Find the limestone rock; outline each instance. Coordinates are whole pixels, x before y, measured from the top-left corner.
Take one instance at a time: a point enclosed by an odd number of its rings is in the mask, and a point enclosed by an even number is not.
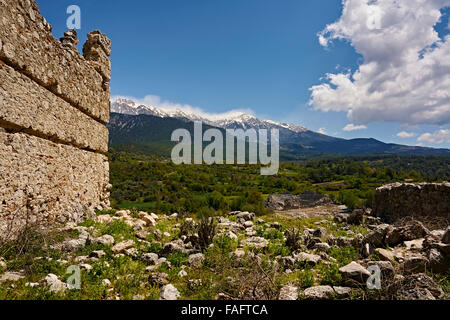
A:
[[[113,245],[115,242],[114,237],[113,237],[110,235],[104,235],[100,237],[94,239],[93,242],[98,243],[105,246],[109,245]]]
[[[149,265],[156,265],[158,262],[159,258],[157,254],[155,253],[146,253],[142,255],[141,260],[148,264]]]
[[[285,285],[280,291],[279,298],[279,300],[298,300],[299,295],[298,292],[298,288],[294,286],[289,285]]]
[[[314,254],[304,253],[306,252],[302,252],[294,256],[295,260],[299,262],[305,262],[309,265],[311,266],[315,266],[317,264],[322,260],[320,256]]]
[[[354,261],[349,264],[339,269],[340,274],[341,273],[343,280],[347,285],[352,286],[358,285],[365,284],[367,280],[370,276],[371,275],[369,271],[359,264]]]
[[[303,297],[307,300],[325,300],[332,299],[334,296],[335,292],[332,287],[327,285],[328,286],[318,286],[307,288],[307,289],[303,291]]]
[[[50,291],[55,292],[60,292],[64,291],[67,287],[67,285],[59,279],[56,275],[52,274],[50,274],[46,276],[44,280],[49,287],[50,287]]]
[[[166,285],[161,288],[160,297],[161,300],[176,300],[180,297],[180,293],[179,292],[173,285],[169,284],[167,285]]]
[[[7,272],[0,276],[0,283],[3,283],[9,281],[16,282],[26,277],[21,273],[19,272]]]
[[[117,244],[112,247],[112,252],[116,254],[121,253],[123,253],[128,249],[132,248],[134,245],[135,244],[133,240],[127,240]]]
[[[205,261],[205,256],[201,253],[196,253],[198,254],[193,254],[188,257],[188,261],[191,266],[195,268],[199,268],[202,266],[204,259]]]
[[[268,240],[261,237],[251,237],[244,240],[243,240],[241,244],[244,246],[247,246],[256,248],[260,249],[264,248],[268,246],[269,242]]]
[[[403,264],[403,269],[405,273],[420,273],[424,272],[429,264],[429,260],[422,256],[413,256],[406,258],[406,259]]]

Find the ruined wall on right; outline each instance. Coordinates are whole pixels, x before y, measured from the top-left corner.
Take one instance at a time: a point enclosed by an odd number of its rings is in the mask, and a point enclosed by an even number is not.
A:
[[[410,184],[405,184],[399,183],[386,185],[379,188],[376,191],[374,202],[374,213],[385,218],[390,221],[393,222],[401,218],[408,217],[422,218],[431,217],[438,217],[450,219],[450,183],[446,182],[439,184],[432,183]]]

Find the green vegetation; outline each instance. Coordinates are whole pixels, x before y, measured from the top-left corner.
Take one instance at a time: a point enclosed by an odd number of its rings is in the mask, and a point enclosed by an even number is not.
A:
[[[361,206],[371,206],[376,188],[384,184],[409,179],[413,182],[450,180],[450,157],[440,156],[399,156],[395,155],[336,157],[292,163],[281,163],[279,174],[274,176],[261,176],[259,166],[241,165],[215,165],[211,166],[175,165],[169,160],[151,156],[121,153],[112,150],[110,154],[111,180],[113,187],[111,194],[113,207],[126,209],[135,208],[143,211],[159,213],[198,213],[202,215],[223,214],[231,210],[252,211],[259,215],[265,214],[264,201],[269,194],[289,192],[293,194],[299,194],[308,190],[313,190],[330,195],[334,199],[345,204],[351,209]]]

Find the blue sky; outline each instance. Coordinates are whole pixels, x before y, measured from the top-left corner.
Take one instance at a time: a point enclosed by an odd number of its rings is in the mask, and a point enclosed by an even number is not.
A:
[[[343,14],[342,0],[244,0],[213,1],[209,0],[132,0],[127,2],[114,0],[103,1],[82,0],[38,0],[41,12],[52,25],[55,37],[61,37],[66,28],[66,8],[74,3],[81,8],[82,24],[79,33],[80,43],[84,43],[86,33],[98,28],[112,39],[112,71],[111,94],[143,98],[148,95],[156,95],[167,101],[191,105],[212,113],[220,113],[235,109],[251,109],[257,117],[302,125],[317,131],[322,128],[327,134],[344,138],[373,137],[383,141],[414,145],[419,144],[440,147],[450,147],[450,142],[447,136],[448,122],[438,123],[434,120],[409,120],[405,123],[395,115],[364,117],[364,107],[357,110],[355,118],[348,118],[347,110],[333,111],[333,106],[339,105],[339,92],[320,105],[307,105],[311,97],[311,87],[327,83],[322,79],[327,73],[336,74],[354,73],[364,62],[364,47],[356,52],[355,48],[359,45],[354,35],[342,40],[329,38],[328,47],[319,43],[318,35],[326,26],[339,20]],[[448,9],[442,9],[444,16],[435,28],[442,39],[448,34]],[[350,131],[343,130],[348,124],[354,124],[353,128],[364,125],[365,129]],[[443,131],[444,139],[436,139],[435,133]],[[430,138],[417,139],[427,132]],[[396,135],[404,131],[404,139]],[[324,112],[330,105],[331,111]],[[333,89],[340,87],[332,84]]]

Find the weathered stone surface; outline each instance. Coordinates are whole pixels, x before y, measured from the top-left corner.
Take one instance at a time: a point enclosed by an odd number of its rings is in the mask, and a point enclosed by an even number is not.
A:
[[[413,257],[408,257],[403,264],[403,268],[405,273],[420,273],[424,272],[429,265],[429,261],[425,257],[419,256],[411,256]]]
[[[298,292],[298,288],[294,286],[289,285],[285,285],[280,291],[279,298],[279,300],[289,301],[287,300],[298,300],[299,295]]]
[[[135,244],[133,240],[127,240],[122,242],[121,242],[112,247],[112,252],[115,253],[123,253],[128,249],[133,248],[134,244]]]
[[[368,264],[369,268],[371,266],[378,266],[380,269],[382,277],[382,281],[387,282],[385,281],[389,281],[393,279],[395,275],[395,271],[393,265],[388,261],[370,261]]]
[[[202,265],[205,259],[205,256],[201,253],[196,253],[198,254],[193,254],[188,257],[188,261],[191,267],[196,268],[200,268]]]
[[[346,287],[334,286],[333,288],[337,297],[337,298],[341,298],[341,299],[345,298],[349,298],[351,296],[352,292],[352,288]]]
[[[13,282],[18,281],[26,277],[21,273],[15,272],[7,272],[0,276],[0,284],[5,282],[9,281]]]
[[[10,67],[0,65],[0,122],[3,122],[3,127],[18,131],[28,130],[39,136],[73,145],[80,148],[103,152],[108,151],[108,131],[106,127],[73,107],[62,99],[54,95],[25,76],[15,71]]]
[[[94,209],[109,208],[109,166],[106,156],[100,154],[107,151],[108,131],[103,124],[109,121],[110,89],[108,85],[110,62],[107,57],[110,53],[110,42],[106,36],[97,31],[90,36],[86,49],[90,54],[86,59],[76,50],[77,34],[75,30],[66,31],[60,42],[53,37],[50,26],[40,14],[37,3],[33,0],[0,0],[0,233],[0,237],[16,237],[27,221],[34,227],[49,229],[70,221],[79,222],[88,217],[93,217]],[[100,48],[101,59],[95,59],[94,48]],[[101,70],[93,64],[102,64]]]
[[[166,285],[161,288],[160,297],[161,300],[176,300],[180,297],[180,293],[179,292],[173,285],[169,284],[167,285]]]
[[[450,271],[450,256],[445,256],[440,250],[436,249],[432,248],[434,249],[431,249],[428,255],[431,271],[435,273],[446,273],[449,269]]]
[[[113,236],[109,235],[104,235],[102,236],[97,238],[93,240],[93,242],[101,244],[106,246],[109,245],[113,245],[115,241]]]
[[[3,44],[0,53],[0,59],[70,103],[73,106],[82,110],[91,116],[105,123],[109,121],[109,109],[110,105],[109,96],[109,86],[103,79],[101,75],[87,60],[82,57],[75,47],[67,47],[54,38],[48,24],[40,14],[36,2],[32,0],[28,1],[4,0],[0,13],[0,38]]]
[[[44,280],[47,284],[49,287],[50,291],[55,292],[59,292],[64,291],[67,287],[68,286],[57,277],[57,276],[53,274],[50,274],[46,276]]]
[[[380,248],[378,248],[374,250],[379,256],[381,260],[386,261],[395,262],[395,256],[393,252],[386,249]]]
[[[157,254],[155,253],[144,253],[146,254],[142,255],[141,260],[145,262],[149,265],[156,265],[158,262],[159,258]]]
[[[393,222],[400,218],[407,217],[443,217],[450,220],[450,182],[436,184],[429,183],[413,184],[405,184],[399,183],[387,185],[378,188],[375,195],[373,212],[377,215],[381,216]]]
[[[268,240],[261,237],[252,237],[244,240],[243,240],[241,244],[244,246],[254,247],[255,248],[262,249],[268,246],[269,242]]]
[[[306,252],[302,252],[298,254],[293,257],[299,262],[305,262],[309,265],[311,266],[315,266],[317,264],[322,260],[320,256],[314,254],[304,253]]]
[[[0,192],[0,234],[7,236],[7,230],[16,231],[22,228],[28,217],[30,222],[42,227],[47,227],[55,223],[63,223],[71,221],[79,222],[86,218],[86,213],[94,215],[94,209],[100,205],[105,207],[109,207],[109,164],[106,156],[91,152],[81,150],[71,146],[58,144],[26,134],[19,133],[11,134],[0,132]]]
[[[367,280],[370,276],[371,275],[369,271],[367,270],[362,266],[354,261],[349,264],[339,269],[339,271],[341,274],[344,282],[349,286],[355,286],[363,284],[365,284]]]
[[[407,276],[403,279],[398,287],[397,295],[399,299],[406,300],[434,300],[442,298],[444,293],[434,281],[430,277],[422,273]]]
[[[331,286],[314,286],[316,287],[311,287],[306,289],[303,293],[303,297],[308,300],[323,300],[332,299],[335,293],[335,292]]]

